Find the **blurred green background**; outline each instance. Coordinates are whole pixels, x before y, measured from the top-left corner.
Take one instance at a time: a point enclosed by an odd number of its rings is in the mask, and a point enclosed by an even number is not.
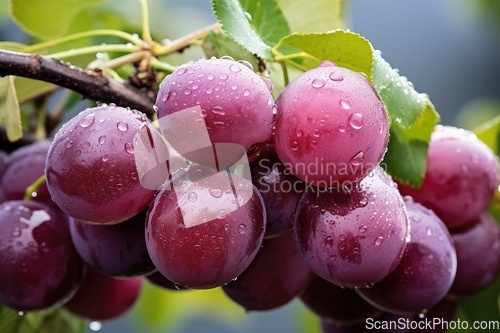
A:
[[[350,29],[368,38],[376,49],[381,50],[385,59],[413,82],[417,90],[429,94],[442,118],[443,123],[472,129],[500,113],[500,1],[492,0],[398,0],[351,0],[347,6],[346,21]],[[128,315],[120,319],[100,325],[94,324],[89,327],[106,333],[120,332],[225,333],[313,332],[318,330],[316,319],[296,300],[281,309],[264,313],[248,313],[228,300],[220,290],[204,291],[165,291],[147,284],[140,301]],[[215,22],[209,0],[150,0],[150,18],[155,40],[173,39]],[[137,0],[109,0],[73,21],[71,28],[76,31],[104,27],[140,33],[140,8]],[[0,41],[15,41],[29,44],[33,41],[9,17],[8,0],[0,0]],[[169,61],[174,64],[179,64],[189,58],[194,60],[203,56],[199,48],[192,48],[177,56],[170,56]],[[486,293],[498,293],[498,283]],[[492,311],[498,313],[498,309],[480,309],[476,312]]]

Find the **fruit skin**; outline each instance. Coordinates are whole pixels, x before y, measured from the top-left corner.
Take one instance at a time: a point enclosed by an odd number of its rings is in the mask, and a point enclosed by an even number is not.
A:
[[[45,163],[50,144],[49,140],[41,140],[31,144],[20,148],[16,150],[4,159],[5,165],[0,173],[3,177],[0,174],[0,187],[4,195],[4,201],[9,200],[23,200],[27,187],[29,186],[44,174]],[[37,195],[32,200],[53,204],[50,196],[46,184],[42,184],[37,190]]]
[[[262,151],[257,160],[253,161],[250,166],[252,181],[262,195],[267,213],[266,238],[274,237],[284,233],[292,228],[296,207],[299,199],[304,189],[304,185],[302,181],[290,173],[283,165],[276,154],[273,144],[268,144]]]
[[[98,272],[90,267],[88,267],[82,284],[75,295],[63,306],[74,314],[87,319],[94,320],[108,320],[116,318],[126,313],[134,305],[140,294],[143,283],[143,278],[139,277],[130,279],[118,279],[107,276]]]
[[[451,234],[455,246],[457,257],[457,271],[455,279],[450,291],[450,294],[461,296],[469,295],[479,291],[487,286],[495,280],[498,276],[500,268],[500,233],[495,220],[491,214],[486,211],[479,217],[477,222],[468,230],[455,232]]]
[[[420,315],[414,316],[414,320],[417,322],[413,325],[418,325],[422,328],[416,328],[409,331],[412,333],[446,333],[446,325],[438,325],[437,323],[442,322],[440,323],[449,322],[454,320],[456,311],[458,306],[458,301],[447,297],[446,297],[426,312],[424,317],[420,319]],[[436,323],[432,329],[425,326],[425,324],[429,322]]]
[[[73,242],[78,253],[87,264],[104,274],[116,277],[132,277],[151,273],[156,270],[149,256],[146,246],[144,234],[144,230],[146,218],[146,210],[124,222],[113,225],[92,225],[75,220],[71,218],[69,222],[70,231]]]
[[[314,185],[321,187],[335,186],[340,187],[360,180],[379,164],[386,150],[389,136],[389,119],[384,106],[366,77],[349,69],[337,67],[332,63],[325,62],[319,67],[308,71],[300,75],[286,86],[277,99],[276,128],[274,134],[274,144],[281,161],[299,178]]]
[[[280,307],[286,304],[290,301],[308,286],[312,279],[313,275],[310,269],[297,248],[292,232],[287,232],[279,236],[271,239],[265,239],[261,248],[252,262],[249,266],[243,273],[239,275],[237,280],[230,282],[222,287],[227,296],[237,303],[242,306],[248,311],[261,311],[273,309]]]
[[[151,274],[150,274],[145,277],[148,281],[157,286],[160,287],[170,290],[187,290],[187,289],[181,286],[179,286],[175,284],[160,273],[160,272],[157,271]]]
[[[364,299],[373,305],[385,311],[400,314],[407,314],[418,313],[435,305],[442,300],[449,290],[455,277],[457,266],[457,258],[452,239],[444,223],[430,210],[420,204],[407,199],[406,203],[411,225],[411,239],[406,248],[402,259],[398,266],[385,278],[370,288],[361,288],[356,290]]]
[[[327,281],[346,287],[365,287],[383,279],[397,266],[403,254],[407,242],[409,221],[403,200],[392,180],[382,169],[378,168],[370,175],[354,186],[350,192],[336,190],[322,191],[308,189],[299,201],[294,226],[295,237],[300,249],[314,272]]]
[[[51,145],[47,158],[46,167],[47,185],[53,201],[68,215],[78,220],[95,224],[113,224],[121,222],[141,212],[153,198],[154,192],[141,186],[136,167],[132,142],[135,134],[139,128],[148,122],[147,118],[140,112],[111,105],[103,105],[93,108],[89,108],[81,112],[63,125],[56,135]]]
[[[485,210],[493,195],[499,183],[500,171],[498,159],[491,150],[470,131],[449,126],[438,125],[432,133],[427,156],[427,167],[423,183],[419,189],[415,189],[409,186],[400,184],[399,189],[402,194],[411,196],[416,201],[431,209],[450,229],[460,228],[471,222],[477,221],[477,217]]]
[[[84,272],[84,265],[73,246],[69,232],[66,219],[60,211],[48,205],[32,201],[7,201],[0,205],[0,303],[18,310],[27,311],[42,310],[60,305],[73,295],[83,278]]]
[[[250,161],[256,158],[263,147],[271,140],[274,122],[275,101],[265,81],[244,64],[232,60],[210,58],[184,64],[164,79],[160,86],[155,105],[157,109],[158,119],[181,110],[198,105],[201,107],[204,118],[212,144],[217,143],[235,143],[243,146],[247,153]]]
[[[300,295],[300,299],[313,313],[322,318],[340,325],[351,325],[364,323],[366,318],[372,318],[380,314],[381,311],[368,303],[362,298],[352,289],[345,289],[327,281],[316,275],[312,282]]]
[[[392,333],[409,333],[410,330],[407,326],[407,322],[414,319],[414,315],[399,315],[383,312],[375,316],[367,318],[363,323],[350,325],[339,325],[324,319],[321,320],[321,326],[324,333],[365,333],[369,332]]]
[[[254,258],[262,243],[265,230],[265,210],[260,194],[250,181],[231,174],[231,185],[224,188],[224,183],[228,181],[228,176],[225,172],[219,173],[205,167],[193,166],[191,168],[177,172],[172,179],[175,190],[164,190],[159,192],[149,210],[146,228],[146,243],[151,259],[159,271],[168,279],[178,285],[194,289],[206,289],[221,286],[238,277],[248,266]],[[182,214],[183,210],[189,214],[189,218]],[[230,208],[238,206],[233,212]]]

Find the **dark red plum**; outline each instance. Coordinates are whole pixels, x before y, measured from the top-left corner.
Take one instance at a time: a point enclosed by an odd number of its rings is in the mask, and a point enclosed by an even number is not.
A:
[[[44,174],[44,170],[50,143],[51,142],[43,140],[20,148],[13,152],[5,159],[4,174],[1,179],[0,186],[3,190],[4,200],[23,200],[27,187],[31,185]],[[33,200],[48,203],[52,203],[46,184],[42,184],[38,189]]]
[[[332,321],[340,325],[351,325],[364,323],[365,319],[380,314],[380,310],[374,307],[368,303],[353,290],[347,288],[343,288],[327,281],[316,275],[312,282],[300,295],[301,301],[314,313],[320,317],[327,320]]]
[[[266,237],[272,237],[277,236],[291,229],[292,227],[297,204],[304,187],[303,181],[292,175],[290,171],[286,169],[279,159],[274,149],[274,145],[270,144],[263,149],[258,159],[250,164],[251,174],[253,183],[259,190],[263,198],[266,209],[267,216]]]
[[[0,205],[0,303],[21,311],[29,311],[46,309],[60,305],[73,295],[82,280],[84,273],[84,265],[73,246],[66,219],[59,210],[42,203],[31,201],[6,201]]]
[[[335,189],[325,190],[318,189],[306,191],[299,201],[294,228],[295,236],[300,249],[314,272],[327,281],[346,287],[363,287],[382,280],[398,265],[404,251],[409,233],[408,227],[409,223],[403,199],[397,190],[396,185],[382,169],[377,169],[349,190],[339,190]]]
[[[111,225],[92,225],[71,219],[70,222],[70,230],[72,239],[79,254],[87,264],[104,274],[117,277],[130,277],[148,274],[153,272],[155,268],[149,256],[146,246],[144,232],[146,217],[146,211],[143,212],[122,223]]]
[[[270,90],[265,81],[251,69],[239,62],[228,59],[220,59],[210,58],[187,63],[181,66],[170,75],[165,78],[161,84],[156,101],[157,115],[159,119],[191,107],[199,106],[205,122],[209,137],[211,143],[233,143],[241,145],[247,152],[249,160],[255,159],[264,146],[271,140],[274,124],[275,102]]]
[[[95,224],[115,224],[126,220],[143,211],[153,198],[154,192],[141,186],[135,162],[133,140],[139,128],[148,122],[145,115],[137,111],[109,105],[103,105],[98,107],[86,109],[65,123],[57,133],[52,143],[48,154],[46,167],[47,185],[53,201],[68,215],[78,220]]]
[[[343,184],[359,181],[380,163],[387,147],[389,134],[389,118],[384,106],[371,84],[364,75],[346,68],[341,68],[330,62],[324,62],[321,66],[301,74],[284,88],[277,100],[276,128],[274,132],[274,144],[281,161],[299,178],[311,184],[321,187],[337,186],[341,188]]]
[[[255,258],[247,269],[234,281],[230,282],[222,287],[225,293],[234,301],[243,307],[248,311],[260,311],[274,309],[286,304],[306,288],[311,281],[313,274],[302,256],[298,250],[292,232],[287,232],[277,237],[264,240],[262,247]]]
[[[75,295],[63,306],[74,314],[90,320],[107,320],[114,319],[124,314],[131,309],[139,297],[143,283],[143,278],[139,277],[130,279],[117,279],[100,273],[90,267],[87,267],[87,272],[82,284]]]
[[[416,189],[403,185],[399,187],[402,194],[411,196],[416,201],[433,210],[436,215],[446,224],[449,229],[459,228],[469,223],[476,221],[478,216],[485,210],[493,195],[499,183],[499,177],[500,171],[498,159],[492,151],[470,131],[453,127],[438,125],[432,135],[429,145],[426,173],[421,187]]]
[[[405,250],[402,260],[393,272],[381,281],[377,283],[371,288],[361,288],[356,290],[364,299],[373,305],[387,312],[405,314],[417,313],[432,307],[442,300],[449,290],[455,277],[457,266],[457,258],[451,237],[445,225],[432,211],[417,203],[407,200],[406,204],[411,223],[411,239]]]
[[[457,271],[456,276],[450,291],[451,294],[462,296],[472,294],[477,292],[484,288],[498,278],[500,267],[500,233],[495,220],[489,212],[484,212],[473,225],[472,227],[467,230],[460,232],[455,232],[451,234],[455,246],[457,257]]]

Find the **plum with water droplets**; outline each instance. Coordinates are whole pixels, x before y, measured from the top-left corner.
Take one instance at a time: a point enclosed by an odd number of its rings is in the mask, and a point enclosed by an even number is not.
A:
[[[81,282],[84,274],[84,266],[73,245],[65,216],[58,210],[51,206],[39,202],[13,201],[6,201],[0,205],[0,303],[4,304],[17,310],[28,311],[45,309],[59,305],[72,296]]]
[[[139,277],[128,279],[118,279],[102,274],[90,267],[87,267],[87,271],[81,285],[76,293],[64,306],[68,310],[72,313],[81,317],[92,320],[108,320],[116,318],[124,314],[131,309],[136,302],[140,294],[144,279]]]
[[[161,84],[155,105],[159,119],[188,108],[195,106],[200,106],[202,112],[211,143],[233,143],[241,145],[247,152],[250,161],[255,159],[263,147],[271,140],[274,123],[275,101],[265,81],[251,69],[239,62],[229,59],[212,59],[202,59],[182,65],[170,75],[165,78]]]
[[[144,230],[146,218],[146,210],[122,223],[112,225],[93,225],[75,220],[71,218],[69,224],[72,239],[76,249],[84,261],[95,269],[107,275],[118,277],[130,277],[152,273],[155,268],[149,256],[145,243]]]
[[[266,237],[275,237],[291,229],[298,201],[304,189],[304,183],[288,171],[278,158],[274,149],[274,145],[270,144],[264,148],[258,159],[252,162],[250,165],[252,181],[262,195],[266,209],[267,216],[266,233]]]
[[[170,183],[173,188],[160,191],[149,209],[146,230],[146,243],[151,258],[156,267],[166,278],[179,285],[194,289],[206,289],[224,285],[239,276],[253,260],[262,243],[265,230],[265,211],[260,193],[249,180],[224,172],[220,172],[204,167],[194,165],[186,170],[177,171]]]
[[[319,67],[303,73],[284,88],[277,100],[276,128],[274,134],[274,141],[277,153],[283,163],[298,177],[316,186],[325,187],[335,186],[340,187],[345,184],[359,181],[380,163],[387,147],[389,132],[389,119],[384,106],[373,87],[364,75],[345,68],[341,68],[329,63],[324,63]]]
[[[410,219],[411,239],[406,248],[400,263],[388,276],[370,288],[361,288],[356,291],[367,301],[373,305],[387,312],[405,314],[417,313],[436,305],[449,291],[455,277],[457,266],[457,258],[452,239],[444,223],[429,209],[411,200],[406,200],[406,206]]]
[[[4,161],[5,165],[2,170],[3,175],[0,179],[0,187],[4,196],[4,200],[23,200],[27,187],[29,186],[44,174],[44,170],[48,151],[49,150],[50,142],[46,140],[41,140],[32,144],[19,148],[6,157]],[[52,203],[46,184],[42,184],[37,190],[36,195],[33,200],[39,201],[47,203]]]
[[[396,185],[382,169],[377,168],[367,177],[348,190],[308,188],[299,201],[294,226],[295,236],[300,249],[314,272],[329,282],[348,287],[363,287],[382,280],[397,266],[405,248],[409,231],[408,227],[409,223],[403,199],[397,190]]]
[[[420,188],[416,189],[406,185],[400,184],[399,189],[402,194],[412,196],[414,200],[433,210],[447,226],[450,229],[459,228],[471,222],[477,222],[477,217],[484,211],[491,199],[500,181],[500,165],[498,159],[492,151],[470,131],[449,126],[438,125],[432,134],[427,155],[427,167],[423,182]]]
[[[500,271],[500,232],[495,220],[490,213],[484,212],[473,225],[473,226],[465,230],[457,231],[451,234],[456,249],[457,259],[457,271],[456,276],[450,291],[450,294],[462,296],[472,294],[481,290],[497,279]]]
[[[110,105],[102,105],[97,107],[84,110],[64,124],[57,133],[50,147],[47,158],[46,169],[47,185],[53,201],[68,215],[80,221],[96,224],[115,224],[126,220],[143,211],[153,198],[154,191],[144,188],[140,183],[134,155],[133,139],[140,127],[150,122],[145,115],[138,111]]]
[[[329,320],[342,325],[350,325],[364,323],[365,319],[371,317],[378,315],[381,311],[368,303],[357,294],[354,290],[341,287],[325,280],[318,276],[315,276],[312,282],[300,295],[300,300],[314,313],[323,319]]]

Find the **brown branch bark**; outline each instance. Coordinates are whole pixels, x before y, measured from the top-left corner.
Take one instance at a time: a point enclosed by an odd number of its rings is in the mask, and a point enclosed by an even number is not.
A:
[[[86,98],[104,103],[114,103],[123,107],[129,107],[143,112],[150,116],[154,113],[153,106],[155,97],[153,92],[149,91],[141,91],[132,86],[117,82],[105,76],[99,70],[86,70],[55,59],[49,58],[36,54],[32,54],[22,53],[0,50],[0,76],[12,75],[49,82],[65,88],[70,89],[81,94]]]

